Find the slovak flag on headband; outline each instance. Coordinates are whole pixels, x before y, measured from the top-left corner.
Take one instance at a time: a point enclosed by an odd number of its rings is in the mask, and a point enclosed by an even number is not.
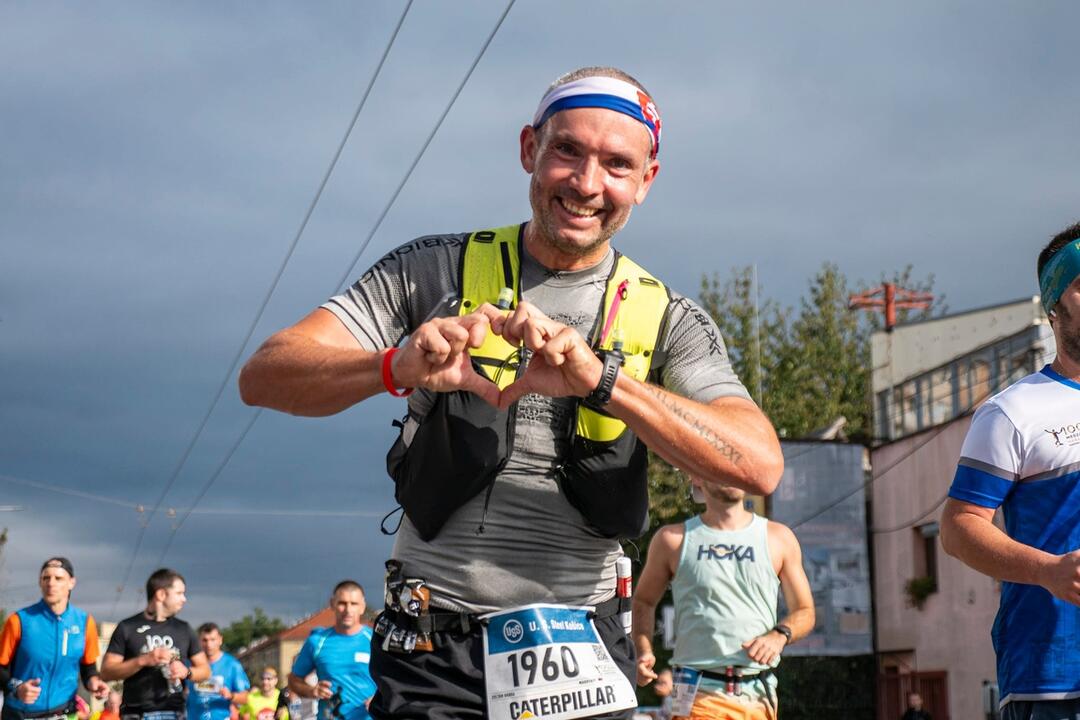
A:
[[[652,139],[651,157],[655,158],[658,153],[662,125],[658,109],[651,98],[634,85],[615,78],[594,76],[584,78],[557,86],[547,93],[541,101],[534,118],[533,127],[538,129],[554,114],[565,109],[592,107],[610,109],[630,116],[644,124]]]
[[[654,148],[653,157],[655,157],[659,146],[662,124],[658,110],[652,99],[647,95],[639,90],[637,94],[640,107],[647,126],[651,122],[651,128],[654,138]]]

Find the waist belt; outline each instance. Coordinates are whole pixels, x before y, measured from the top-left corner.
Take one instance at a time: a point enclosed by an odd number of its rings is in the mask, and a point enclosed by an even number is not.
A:
[[[725,672],[721,672],[708,670],[700,670],[701,676],[708,679],[726,682],[733,682],[738,683],[753,680],[762,680],[776,673],[772,668],[768,669],[760,670],[738,666],[733,666],[734,671],[752,670],[748,673],[734,674],[729,675]]]
[[[401,612],[387,610],[383,612],[396,626],[405,627],[414,632],[429,634],[435,632],[459,631],[466,634],[473,629],[479,629],[484,623],[477,614],[458,612],[433,610],[416,618]],[[614,616],[622,612],[631,611],[631,599],[616,596],[596,605],[594,610],[588,614],[590,618],[601,619]]]
[[[73,700],[65,705],[52,708],[44,711],[30,712],[19,710],[13,707],[4,706],[4,714],[23,720],[65,720],[70,715],[76,713],[76,707]]]

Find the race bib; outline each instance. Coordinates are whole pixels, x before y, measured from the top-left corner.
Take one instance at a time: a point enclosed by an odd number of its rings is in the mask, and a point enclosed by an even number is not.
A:
[[[484,640],[487,717],[497,720],[516,720],[520,718],[543,718],[547,720],[565,720],[613,712],[638,706],[634,688],[618,667],[600,638],[589,614],[590,608],[559,605],[535,604],[485,615]]]
[[[671,695],[671,717],[679,717],[690,716],[694,702],[701,680],[702,675],[700,671],[686,667],[678,667],[673,674],[673,689]]]

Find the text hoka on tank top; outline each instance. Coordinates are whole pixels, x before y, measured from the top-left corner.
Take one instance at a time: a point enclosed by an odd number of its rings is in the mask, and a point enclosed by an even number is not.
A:
[[[768,520],[755,514],[750,523],[740,530],[727,531],[709,527],[698,516],[686,521],[680,559],[672,585],[675,613],[676,645],[673,660],[674,664],[703,669],[721,669],[729,665],[760,668],[767,667],[752,661],[741,646],[744,641],[768,632],[776,624],[779,581],[772,564],[767,542]]]

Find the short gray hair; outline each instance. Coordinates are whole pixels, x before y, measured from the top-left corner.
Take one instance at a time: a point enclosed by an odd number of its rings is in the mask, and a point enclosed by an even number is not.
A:
[[[545,95],[560,86],[589,77],[606,77],[621,80],[635,86],[651,98],[652,96],[638,80],[621,69],[610,66],[586,66],[567,73],[556,79],[545,91]]]

